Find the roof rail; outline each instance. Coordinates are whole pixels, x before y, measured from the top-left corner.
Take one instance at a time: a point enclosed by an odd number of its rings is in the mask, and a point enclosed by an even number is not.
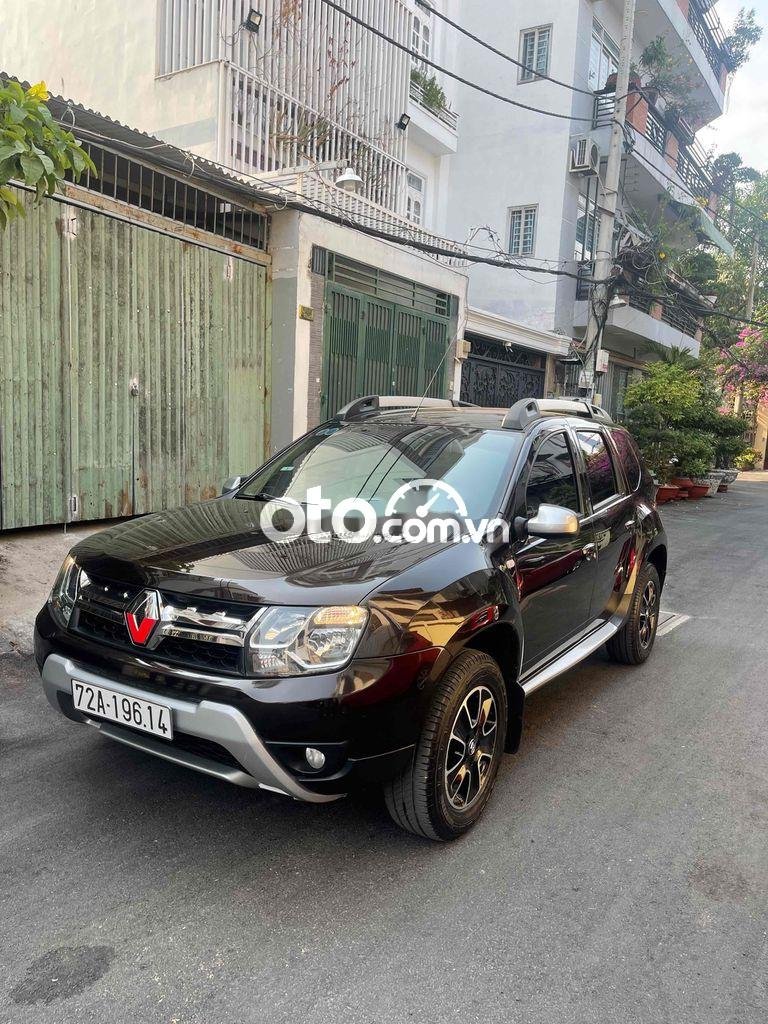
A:
[[[582,417],[606,423],[613,423],[612,417],[603,409],[585,399],[568,397],[557,399],[522,399],[512,405],[506,414],[502,424],[504,428],[521,430],[531,423],[544,417],[554,415]]]
[[[388,395],[384,396],[370,395],[352,401],[340,409],[336,414],[336,418],[347,421],[364,418],[386,408],[440,408],[451,409],[468,404],[450,399],[428,397]]]

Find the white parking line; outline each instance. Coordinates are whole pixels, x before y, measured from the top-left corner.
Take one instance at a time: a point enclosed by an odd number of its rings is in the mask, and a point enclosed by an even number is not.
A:
[[[690,616],[685,614],[677,613],[662,609],[659,614],[659,621],[656,636],[658,637],[666,635],[689,620]]]

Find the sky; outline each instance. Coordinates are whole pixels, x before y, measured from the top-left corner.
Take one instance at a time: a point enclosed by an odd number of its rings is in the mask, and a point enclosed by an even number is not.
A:
[[[715,7],[726,32],[730,31],[740,7],[754,7],[758,23],[764,27],[763,37],[753,49],[749,60],[732,78],[728,95],[725,114],[697,134],[706,149],[713,145],[718,153],[735,151],[741,155],[744,163],[764,172],[768,171],[768,0],[720,0]]]

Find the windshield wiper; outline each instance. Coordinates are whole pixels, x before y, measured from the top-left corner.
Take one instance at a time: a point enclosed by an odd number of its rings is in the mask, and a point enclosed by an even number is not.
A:
[[[304,506],[306,502],[300,502],[295,499],[279,495],[270,494],[266,492],[261,491],[253,493],[239,493],[235,495],[236,498],[257,501],[275,501],[282,502],[289,505],[297,505]]]

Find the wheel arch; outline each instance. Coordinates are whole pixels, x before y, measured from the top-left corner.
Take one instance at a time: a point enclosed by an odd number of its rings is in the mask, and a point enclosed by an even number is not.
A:
[[[662,589],[663,589],[667,568],[667,564],[668,554],[666,545],[663,543],[658,543],[647,555],[646,561],[654,566],[658,574]]]
[[[502,621],[488,627],[470,636],[463,647],[481,651],[494,659],[499,666],[505,681],[508,699],[508,718],[505,751],[512,754],[519,748],[522,732],[525,695],[519,683],[522,643],[517,631],[511,623]]]

